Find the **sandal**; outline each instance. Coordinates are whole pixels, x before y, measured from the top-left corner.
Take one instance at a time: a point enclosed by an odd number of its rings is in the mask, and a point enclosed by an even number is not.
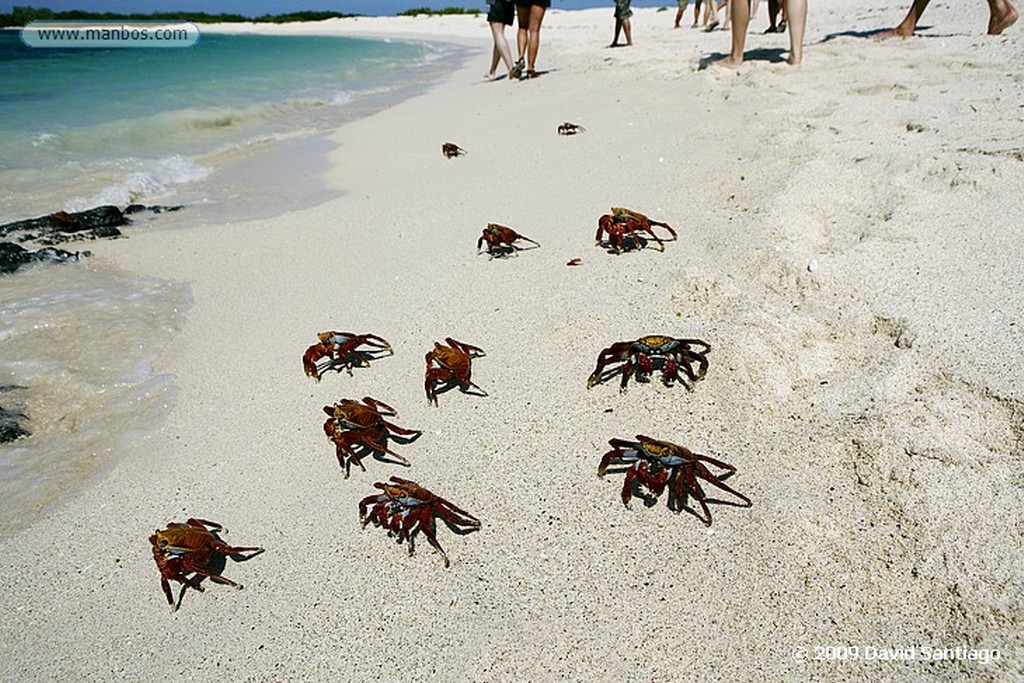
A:
[[[523,71],[525,64],[524,58],[521,57],[516,63],[513,67],[509,74],[509,80],[517,79],[521,79]]]

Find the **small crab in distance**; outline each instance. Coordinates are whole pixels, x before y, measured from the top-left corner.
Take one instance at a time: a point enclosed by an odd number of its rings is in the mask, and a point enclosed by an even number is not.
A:
[[[586,128],[580,125],[569,122],[564,122],[558,126],[558,135],[574,135],[580,132],[586,132]]]
[[[681,339],[659,335],[650,335],[631,341],[623,341],[615,343],[600,352],[595,369],[588,379],[587,384],[588,389],[617,375],[622,374],[620,391],[625,391],[630,377],[635,375],[638,381],[644,381],[656,369],[660,367],[663,381],[667,386],[674,380],[681,380],[679,374],[680,369],[692,383],[704,378],[709,365],[706,355],[711,349],[709,344],[699,339]]]
[[[148,538],[152,548],[152,555],[161,575],[161,586],[172,611],[178,610],[168,581],[172,580],[183,584],[179,605],[187,587],[202,592],[201,578],[206,576],[213,582],[243,589],[242,585],[220,575],[224,565],[222,560],[217,567],[214,562],[215,555],[232,556],[250,553],[241,560],[247,560],[265,551],[261,547],[232,547],[220,540],[216,533],[227,533],[221,524],[207,520],[191,518],[184,523],[170,522],[165,529],[157,531]]]
[[[487,392],[471,381],[471,359],[487,355],[482,349],[453,339],[449,336],[446,340],[448,346],[435,341],[434,348],[426,353],[425,389],[429,404],[438,405],[437,397],[439,393],[457,385],[463,393],[470,393],[471,388],[477,390],[479,396],[487,396]]]
[[[598,221],[598,228],[595,238],[596,245],[605,247],[611,252],[619,254],[628,249],[639,249],[646,245],[645,239],[638,233],[645,233],[658,244],[660,250],[664,251],[664,239],[657,236],[652,226],[664,227],[671,234],[671,240],[676,240],[678,236],[674,229],[666,223],[653,220],[640,213],[620,207],[612,207],[611,214],[602,215]],[[603,242],[603,236],[606,232],[608,236],[607,243]]]
[[[361,402],[350,399],[342,399],[333,405],[323,407],[323,411],[329,416],[323,425],[326,436],[335,443],[337,460],[348,478],[352,461],[365,471],[361,457],[367,453],[389,455],[407,466],[411,463],[387,447],[389,438],[404,444],[413,442],[421,436],[421,431],[402,428],[387,421],[383,418],[397,416],[395,409],[384,403],[370,397],[364,397]]]
[[[440,517],[454,533],[465,534],[481,529],[481,522],[472,515],[414,482],[392,476],[389,483],[378,482],[373,485],[383,493],[368,496],[359,502],[359,518],[364,527],[371,521],[377,526],[388,530],[388,535],[397,537],[398,542],[408,541],[410,555],[414,552],[413,538],[421,530],[431,545],[443,556],[445,567],[450,567],[449,558],[437,540],[435,517]]]
[[[441,148],[443,155],[447,158],[452,158],[467,154],[469,153],[454,143],[446,142],[442,144]]]
[[[318,333],[319,342],[307,348],[303,358],[304,373],[319,381],[323,373],[332,369],[340,372],[343,368],[351,376],[353,367],[368,367],[370,360],[394,354],[390,344],[381,337],[371,334],[360,335],[349,332],[327,331]],[[365,345],[369,349],[359,349]]]
[[[510,228],[490,222],[484,229],[477,243],[478,255],[482,246],[486,241],[487,247],[487,252],[490,258],[515,254],[525,248],[514,245],[518,239],[534,244],[536,248],[540,246],[538,242],[521,234]]]
[[[613,449],[604,454],[598,469],[598,475],[603,477],[611,466],[625,466],[625,479],[621,493],[622,501],[628,508],[634,492],[644,497],[648,505],[653,505],[664,490],[669,487],[668,508],[676,513],[686,508],[708,526],[712,525],[712,517],[707,503],[711,502],[742,507],[752,507],[751,500],[722,481],[736,472],[736,468],[729,464],[670,442],[637,434],[636,441],[613,438],[608,441]],[[702,479],[710,484],[739,498],[743,503],[708,499],[698,479]],[[690,495],[699,503],[703,516],[686,505]],[[720,475],[713,474],[705,463],[724,470]],[[644,496],[639,486],[645,487],[652,495]]]

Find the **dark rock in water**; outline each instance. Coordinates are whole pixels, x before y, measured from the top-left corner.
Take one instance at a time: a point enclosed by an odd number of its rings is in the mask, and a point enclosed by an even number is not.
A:
[[[25,414],[7,410],[0,404],[0,443],[6,443],[14,441],[25,436],[30,435],[30,432],[23,427],[20,421],[26,419]]]
[[[61,211],[46,216],[0,225],[0,238],[12,233],[22,241],[32,240],[44,244],[56,244],[76,239],[84,239],[119,236],[120,232],[117,228],[130,223],[123,213],[117,206],[100,206],[83,212],[69,213]]]
[[[5,238],[20,242],[34,242],[40,245],[54,245],[76,240],[120,237],[123,233],[118,229],[132,223],[126,214],[133,214],[149,211],[156,213],[178,210],[183,207],[148,206],[134,205],[123,211],[116,206],[106,205],[79,212],[70,213],[59,211],[49,215],[0,225],[0,238]]]
[[[89,256],[91,252],[70,252],[52,247],[48,247],[34,251],[27,250],[19,245],[11,242],[0,242],[0,275],[12,273],[25,266],[36,263],[62,263],[72,260],[77,261],[80,257]]]
[[[0,443],[5,443],[10,442],[22,437],[30,435],[30,432],[22,426],[22,422],[27,420],[27,416],[15,409],[8,409],[0,404]],[[4,393],[13,390],[24,389],[24,387],[16,386],[4,386],[0,388],[0,393]]]
[[[127,216],[136,213],[146,212],[148,211],[157,214],[175,212],[185,208],[181,205],[171,206],[154,205],[150,206],[136,204],[131,204],[123,211]]]

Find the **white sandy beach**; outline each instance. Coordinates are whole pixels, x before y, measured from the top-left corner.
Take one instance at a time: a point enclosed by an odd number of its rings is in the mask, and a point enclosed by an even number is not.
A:
[[[811,3],[803,66],[783,64],[789,36],[767,35],[764,2],[748,37],[748,63],[737,71],[701,65],[728,52],[729,34],[672,27],[674,11],[635,10],[633,48],[610,50],[612,9],[549,12],[535,80],[484,82],[492,44],[483,17],[361,18],[271,29],[451,41],[477,46],[480,54],[427,93],[340,129],[328,184],[342,193],[336,200],[269,220],[174,230],[139,229],[126,240],[89,245],[98,260],[128,271],[190,283],[194,303],[181,333],[169,340],[156,370],[175,375],[179,391],[162,427],[119,458],[112,471],[23,531],[0,540],[0,680],[675,681],[702,680],[1020,680],[1024,673],[1024,285],[1021,273],[1024,164],[1024,23],[988,37],[983,2],[929,7],[918,38],[881,43],[857,34],[896,25],[907,7],[877,0]],[[619,499],[623,474],[596,475],[609,439],[640,434],[673,441],[737,466],[728,483],[754,501],[751,508],[713,505],[710,529],[691,514]],[[268,549],[250,562],[228,562],[223,574],[246,585],[242,592],[209,582],[169,612],[146,538],[154,529],[192,516],[223,522],[228,543]],[[357,502],[393,474],[415,480],[482,519],[482,530],[463,536],[438,528],[451,568],[421,537],[412,556],[377,527],[358,525]],[[601,348],[650,333],[704,339],[712,345],[709,372],[692,390],[654,382],[585,386]],[[397,425],[425,431],[415,443],[394,446],[411,468],[369,459],[346,480],[323,433],[321,405],[367,395],[398,408]],[[396,354],[316,383],[302,373],[301,355],[319,330],[380,334]],[[430,407],[423,394],[423,354],[447,336],[484,348],[472,377],[490,396],[446,392]],[[596,220],[612,206],[627,206],[673,224],[680,241],[616,256],[594,246]],[[508,225],[543,245],[511,259],[476,255],[475,242],[488,221]],[[469,150],[456,160],[440,155],[445,140]],[[587,128],[574,137],[556,135],[564,120]]]

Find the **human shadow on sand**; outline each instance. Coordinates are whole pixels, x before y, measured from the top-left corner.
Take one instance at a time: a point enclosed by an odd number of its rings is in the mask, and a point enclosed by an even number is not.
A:
[[[771,63],[783,63],[787,61],[789,50],[782,48],[756,48],[744,52],[744,62],[765,61]],[[729,54],[715,52],[702,57],[698,67],[698,71],[702,71],[728,58]]]

